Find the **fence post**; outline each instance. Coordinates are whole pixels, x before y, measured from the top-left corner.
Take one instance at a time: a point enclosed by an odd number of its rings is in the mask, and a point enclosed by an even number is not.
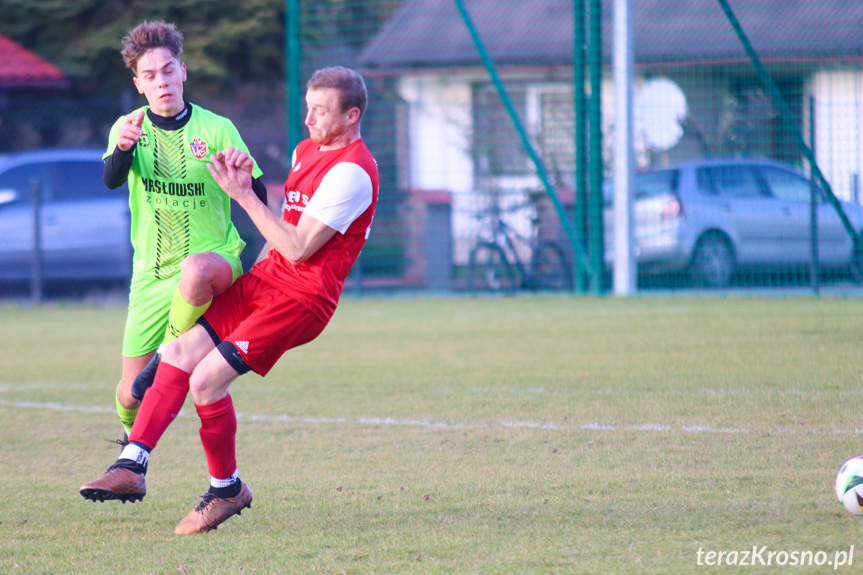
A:
[[[575,133],[575,225],[582,238],[589,238],[588,191],[587,133],[587,97],[585,87],[586,76],[585,71],[587,56],[587,42],[585,26],[586,11],[585,0],[574,0],[574,97]],[[587,292],[589,287],[589,275],[578,266],[574,266],[576,292],[582,294]]]
[[[299,0],[285,0],[285,43],[286,65],[286,86],[287,108],[286,112],[288,145],[286,161],[290,164],[293,150],[301,139],[302,112],[301,77],[301,67],[302,59],[300,37],[300,11]]]
[[[818,244],[818,187],[816,181],[812,175],[812,171],[810,166],[810,220],[811,242],[810,249],[811,256],[810,269],[811,283],[814,294],[819,296],[819,274],[820,266]],[[810,96],[809,101],[810,137],[810,148],[814,158],[816,153],[816,127],[814,97]]]
[[[605,265],[604,258],[604,246],[603,213],[604,207],[602,186],[603,181],[601,89],[602,85],[602,0],[591,0],[589,19],[589,46],[588,53],[590,90],[589,105],[589,177],[590,203],[588,208],[590,225],[589,249],[593,282],[591,287],[594,295],[602,295]]]
[[[41,305],[43,298],[42,257],[42,239],[41,216],[41,187],[39,179],[33,179],[31,187],[32,191],[33,233],[33,244],[31,264],[31,297],[34,305]]]

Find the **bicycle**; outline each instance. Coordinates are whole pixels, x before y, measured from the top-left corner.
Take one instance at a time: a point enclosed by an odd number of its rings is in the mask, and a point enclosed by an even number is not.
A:
[[[538,241],[536,230],[538,222],[536,217],[531,218],[533,230],[531,237],[527,237],[517,231],[501,217],[500,208],[495,208],[486,213],[476,214],[478,218],[491,217],[491,238],[480,241],[472,248],[469,254],[467,286],[470,291],[487,291],[509,293],[519,289],[550,291],[570,291],[573,286],[572,272],[563,250],[556,242],[547,240]],[[530,253],[529,261],[524,261],[519,255],[518,245],[527,247]],[[513,211],[526,207],[522,205],[508,210]]]

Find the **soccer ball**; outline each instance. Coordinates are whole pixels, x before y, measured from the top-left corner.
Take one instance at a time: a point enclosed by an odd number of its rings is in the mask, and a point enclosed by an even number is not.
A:
[[[836,477],[835,487],[837,498],[845,507],[849,512],[855,515],[863,515],[863,456],[857,456],[845,462],[840,469]]]

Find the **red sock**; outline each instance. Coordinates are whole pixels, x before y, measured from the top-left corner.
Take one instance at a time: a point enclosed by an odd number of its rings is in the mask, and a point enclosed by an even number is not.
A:
[[[153,385],[146,393],[129,437],[129,441],[141,443],[153,450],[164,432],[177,416],[183,405],[190,388],[190,374],[165,362],[161,362],[157,370]]]
[[[230,394],[215,403],[195,406],[201,421],[200,436],[207,459],[209,472],[212,477],[219,479],[229,478],[237,469],[235,446],[237,423],[236,415]]]

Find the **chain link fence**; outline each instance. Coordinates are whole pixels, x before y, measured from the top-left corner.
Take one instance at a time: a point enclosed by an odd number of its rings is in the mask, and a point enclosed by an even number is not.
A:
[[[747,289],[857,285],[860,277],[860,169],[863,153],[863,41],[857,31],[863,20],[863,7],[850,0],[833,0],[808,3],[634,0],[635,79],[633,93],[635,184],[633,203],[633,249],[641,289]],[[375,106],[364,123],[364,133],[381,161],[384,202],[392,207],[429,198],[433,210],[448,198],[447,228],[430,235],[429,241],[447,237],[448,261],[430,264],[448,268],[448,289],[496,289],[509,274],[516,289],[547,285],[537,279],[536,246],[551,241],[565,253],[567,272],[578,276],[576,248],[596,246],[594,235],[605,245],[599,279],[603,292],[610,285],[614,251],[612,184],[615,135],[611,1],[586,0],[580,3],[549,0],[527,3],[484,0],[406,0],[402,2],[300,3],[303,74],[321,65],[353,64],[365,72]],[[404,233],[399,258],[380,270],[395,277],[410,269],[423,271],[431,262],[413,263],[429,249],[412,247],[408,231],[419,224],[397,209],[392,238]],[[492,243],[501,247],[495,261],[478,263],[477,248]],[[582,70],[583,88],[576,86],[573,62],[600,63],[601,71]],[[578,234],[574,243],[554,207],[559,201]],[[472,20],[481,44],[473,40],[460,4]],[[533,162],[521,131],[525,132],[542,165]],[[586,203],[598,203],[602,217],[591,217]],[[497,73],[506,93],[503,97],[492,74]],[[495,69],[484,64],[484,47]],[[513,122],[506,98],[519,119]],[[588,176],[600,172],[603,184]],[[585,23],[576,27],[576,10]]]
[[[371,98],[361,133],[381,166],[381,195],[372,235],[347,289],[426,289],[436,291],[551,289],[585,293],[591,281],[609,289],[614,259],[613,174],[615,131],[611,0],[517,2],[496,0],[286,0],[284,10],[297,26],[286,26],[286,71],[296,85],[271,85],[227,102],[212,97],[196,102],[233,119],[263,169],[270,188],[278,193],[286,175],[293,134],[303,134],[303,83],[315,69],[336,64],[358,68],[366,78]],[[863,140],[863,6],[855,0],[784,1],[634,0],[634,149],[633,248],[640,290],[763,289],[856,286],[863,271],[859,240],[863,222],[860,193]],[[127,95],[113,99],[81,101],[50,96],[25,102],[6,96],[0,102],[0,151],[59,146],[104,146],[110,123],[138,102]],[[579,264],[578,249],[596,252],[600,241],[602,269],[590,278]],[[562,254],[559,264],[537,255],[549,243]],[[460,4],[473,21],[482,46],[471,35]],[[192,77],[188,96],[195,102]],[[483,46],[494,70],[483,60]],[[524,137],[541,163],[534,161]]]

